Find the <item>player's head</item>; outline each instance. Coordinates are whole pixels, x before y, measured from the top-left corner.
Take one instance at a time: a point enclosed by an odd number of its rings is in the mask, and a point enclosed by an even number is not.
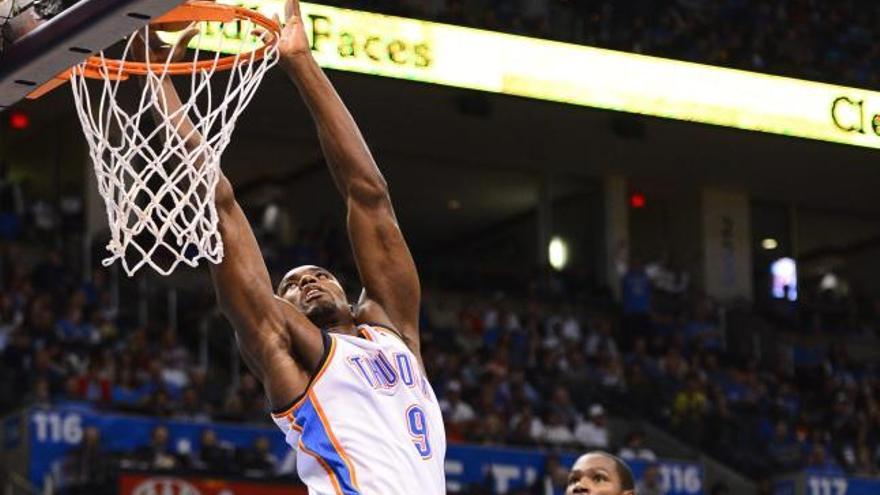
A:
[[[276,294],[280,297],[288,301],[297,308],[316,325],[322,328],[336,324],[346,323],[351,320],[353,314],[344,290],[336,277],[327,270],[317,266],[305,265],[293,269],[286,274],[278,286]]]
[[[583,455],[573,465],[567,482],[566,495],[584,494],[593,495],[635,495],[635,484],[632,472],[625,462],[616,456],[602,451],[594,451]]]

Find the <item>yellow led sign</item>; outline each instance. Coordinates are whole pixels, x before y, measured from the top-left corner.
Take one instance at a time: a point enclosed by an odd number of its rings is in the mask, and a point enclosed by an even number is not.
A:
[[[880,93],[876,92],[568,44],[306,3],[301,6],[315,57],[323,67],[600,108],[875,148],[880,147]],[[283,17],[283,0],[247,0],[235,3],[258,10],[266,15]],[[206,50],[220,48],[219,29],[215,28],[193,41]],[[225,32],[227,38],[250,32],[246,27]]]

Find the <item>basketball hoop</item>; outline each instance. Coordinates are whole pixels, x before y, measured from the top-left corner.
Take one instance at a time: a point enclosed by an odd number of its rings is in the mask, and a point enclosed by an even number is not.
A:
[[[93,161],[99,192],[105,201],[111,235],[107,248],[110,254],[102,263],[107,266],[120,259],[126,273],[131,276],[146,264],[167,276],[182,262],[195,268],[202,258],[216,264],[223,259],[223,246],[218,229],[218,215],[214,204],[215,188],[220,176],[220,158],[229,142],[237,119],[253,97],[264,75],[278,60],[277,44],[280,36],[278,23],[252,10],[204,1],[191,1],[156,19],[126,39],[121,57],[111,58],[101,51],[59,77],[69,77],[76,105]],[[200,22],[200,36],[207,32],[231,33],[235,36],[220,36],[210,52],[196,47],[191,61],[172,61],[172,49],[165,60],[134,59],[132,46],[139,32],[145,41],[150,39],[150,30],[176,25],[188,25],[192,22]],[[189,76],[189,94],[181,97],[182,107],[170,109],[162,85],[169,76]],[[132,75],[143,79],[141,94],[133,109],[125,109],[120,90]],[[182,135],[182,124],[188,118],[195,128],[187,135]],[[211,81],[220,72],[228,73],[228,81]],[[196,132],[202,139],[191,139]]]

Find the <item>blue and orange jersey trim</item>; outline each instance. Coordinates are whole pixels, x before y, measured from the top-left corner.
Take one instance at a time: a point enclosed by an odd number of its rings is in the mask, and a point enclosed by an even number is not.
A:
[[[305,453],[314,458],[327,474],[337,495],[361,495],[357,482],[357,478],[353,464],[333,432],[314,390],[315,386],[326,372],[335,354],[337,343],[336,338],[330,337],[328,351],[320,368],[314,375],[303,395],[291,406],[286,410],[273,413],[274,418],[286,418],[291,427],[300,433],[298,447]]]
[[[287,416],[292,428],[300,433],[298,445],[301,450],[315,459],[322,467],[327,474],[337,495],[357,495],[361,494],[354,465],[335,435],[314,392],[310,392],[307,397],[298,408]]]

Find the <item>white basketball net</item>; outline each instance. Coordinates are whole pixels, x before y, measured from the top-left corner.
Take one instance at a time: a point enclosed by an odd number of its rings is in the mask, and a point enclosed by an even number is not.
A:
[[[121,82],[122,68],[100,52],[103,79],[97,82],[84,76],[84,65],[76,66],[72,72],[71,86],[98,181],[98,189],[105,202],[111,235],[107,248],[111,255],[102,261],[105,267],[119,259],[129,277],[147,264],[163,275],[169,275],[181,262],[195,268],[202,258],[217,264],[223,259],[223,245],[218,229],[218,217],[215,205],[215,189],[220,176],[220,158],[229,142],[237,119],[254,95],[264,75],[278,60],[277,39],[263,33],[258,39],[273,41],[259,61],[244,40],[224,39],[214,52],[196,52],[189,82],[189,95],[181,94],[182,106],[176,110],[167,107],[162,84],[170,76],[163,70],[150,70],[146,76],[135,76]],[[235,66],[228,72],[228,81],[211,84],[222,51],[237,53]],[[207,53],[215,63],[207,70],[195,70],[195,63]],[[180,135],[183,116],[192,121],[195,131],[187,135]],[[130,56],[135,35],[127,39],[121,61]],[[127,94],[133,89],[143,89],[139,101],[133,101]],[[203,137],[195,146],[186,142],[196,132]],[[141,29],[144,39],[148,39],[150,26]],[[101,87],[100,93],[90,94],[91,86]],[[125,87],[126,97],[118,94]]]

